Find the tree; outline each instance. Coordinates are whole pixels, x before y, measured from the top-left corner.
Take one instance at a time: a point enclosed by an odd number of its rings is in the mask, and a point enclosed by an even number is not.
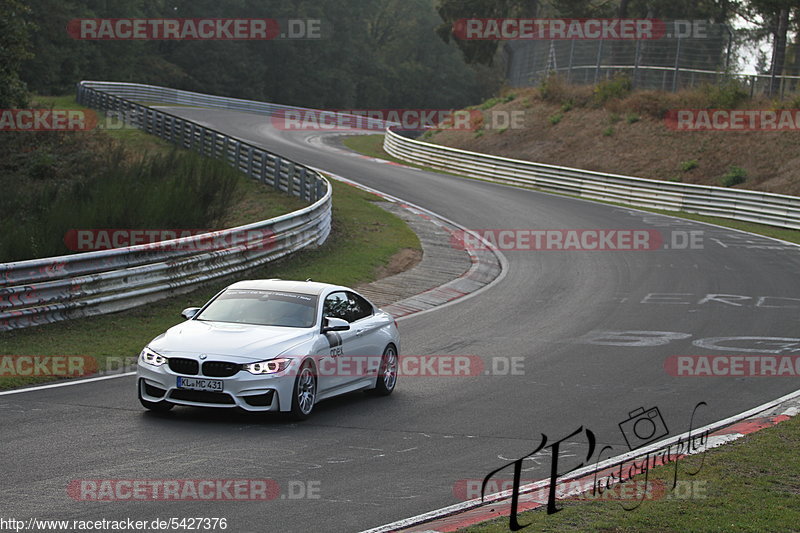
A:
[[[29,22],[28,17],[30,10],[26,5],[17,0],[0,0],[0,108],[23,107],[27,106],[27,87],[20,77],[20,72],[25,61],[33,56],[30,50],[29,31],[33,30],[33,25]]]

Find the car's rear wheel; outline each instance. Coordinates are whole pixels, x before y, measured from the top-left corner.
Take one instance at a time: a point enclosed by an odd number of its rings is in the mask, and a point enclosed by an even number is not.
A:
[[[142,406],[149,410],[156,412],[166,412],[170,410],[174,407],[174,404],[166,401],[153,402],[146,400],[142,398],[141,383],[139,387],[138,394],[139,400]]]
[[[384,351],[379,369],[375,388],[371,390],[374,394],[384,396],[390,395],[395,388],[397,380],[398,370],[398,356],[397,351],[394,345],[389,345]]]
[[[312,364],[306,360],[301,366],[295,381],[292,398],[291,418],[295,420],[305,420],[310,416],[313,410],[316,399],[317,387],[317,377]]]

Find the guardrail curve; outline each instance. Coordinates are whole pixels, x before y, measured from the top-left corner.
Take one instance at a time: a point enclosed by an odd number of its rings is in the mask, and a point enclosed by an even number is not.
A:
[[[150,108],[134,100],[146,100],[270,113],[288,107],[139,84],[83,81],[78,86],[78,102],[117,117],[145,131],[206,156],[221,159],[262,183],[306,200],[310,206],[275,218],[224,230],[156,243],[54,257],[0,264],[0,331],[22,328],[69,319],[124,310],[194,289],[201,283],[264,264],[307,247],[321,245],[330,234],[332,190],[329,182],[314,170],[246,142],[163,111]]]
[[[748,190],[671,182],[591,171],[506,158],[437,145],[404,137],[388,128],[383,145],[387,153],[404,161],[467,176],[515,186],[534,187],[547,191],[578,196],[584,198],[673,211],[682,211],[800,230],[800,197]]]

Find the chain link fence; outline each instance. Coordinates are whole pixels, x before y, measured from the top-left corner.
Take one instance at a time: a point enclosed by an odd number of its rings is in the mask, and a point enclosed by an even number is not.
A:
[[[672,91],[735,79],[754,96],[773,93],[782,95],[799,90],[800,76],[774,76],[731,73],[733,35],[728,25],[705,23],[701,25],[687,21],[671,21],[663,38],[648,40],[566,40],[515,40],[506,42],[503,49],[506,61],[506,75],[508,83],[515,87],[535,86],[553,72],[561,75],[572,84],[594,84],[621,74],[630,78],[633,88]]]

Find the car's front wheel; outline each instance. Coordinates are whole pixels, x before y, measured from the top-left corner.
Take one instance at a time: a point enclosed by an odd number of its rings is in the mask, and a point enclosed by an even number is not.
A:
[[[311,415],[316,401],[317,385],[317,377],[313,366],[310,362],[306,361],[301,366],[295,381],[292,398],[291,418],[295,420],[305,420]]]
[[[379,369],[375,388],[370,390],[375,394],[383,396],[390,395],[395,388],[397,380],[398,370],[398,357],[397,350],[394,345],[389,345],[384,351]]]

